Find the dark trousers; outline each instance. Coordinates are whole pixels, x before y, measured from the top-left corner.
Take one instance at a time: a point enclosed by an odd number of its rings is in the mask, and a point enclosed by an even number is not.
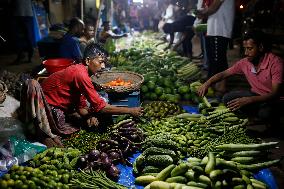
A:
[[[214,75],[227,69],[228,68],[227,55],[228,54],[226,54],[229,41],[229,38],[227,38],[219,36],[207,36],[206,39],[206,49],[208,60],[208,78],[212,77]]]
[[[194,36],[194,35],[193,31],[187,31],[186,37],[182,43],[183,51],[185,56],[190,57],[192,57],[192,41],[191,41]]]
[[[280,114],[279,101],[272,101],[270,102],[265,102],[250,104],[245,106],[241,108],[239,112],[244,114],[250,116],[258,117],[259,118],[266,123],[274,127],[274,126],[279,127],[280,125]],[[223,100],[223,101],[226,106],[228,102],[234,99],[244,97],[258,96],[258,94],[256,94],[250,91],[233,91],[224,95]]]
[[[15,44],[17,49],[18,57],[19,59],[24,51],[28,53],[28,59],[29,61],[32,57],[34,52],[34,34],[33,21],[33,17],[29,16],[25,16],[21,17],[22,16],[16,16],[13,22],[13,28],[15,39]]]

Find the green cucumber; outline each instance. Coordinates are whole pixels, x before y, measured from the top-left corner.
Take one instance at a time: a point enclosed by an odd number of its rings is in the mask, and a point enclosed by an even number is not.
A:
[[[166,182],[171,183],[180,183],[185,184],[187,182],[187,178],[186,178],[182,176],[175,176],[173,177],[168,178],[167,177]]]
[[[211,185],[211,179],[208,177],[204,175],[201,175],[198,177],[198,181],[202,183],[204,183],[208,185]]]
[[[169,165],[169,166],[165,168],[159,173],[158,174],[156,177],[156,180],[160,181],[164,181],[171,173],[171,172],[175,167],[175,165]]]
[[[234,186],[233,189],[245,189],[247,188],[243,185],[236,185],[238,186]]]
[[[222,187],[222,182],[221,181],[217,181],[213,186],[212,188],[215,189],[221,189]]]
[[[250,179],[252,183],[252,186],[258,189],[258,188],[261,189],[267,188],[267,185],[264,183],[255,179]]]
[[[162,181],[154,181],[150,184],[150,188],[153,189],[171,189],[171,187],[170,183],[169,183]]]
[[[197,182],[193,181],[191,181],[186,184],[189,186],[191,186],[203,188],[208,188],[208,185],[204,183]]]
[[[193,166],[192,169],[195,173],[199,175],[204,173],[204,169],[202,167],[198,166]]]
[[[185,177],[189,180],[195,180],[195,172],[193,170],[189,170],[185,173]]]
[[[187,172],[187,171],[189,168],[189,167],[188,163],[182,163],[180,164],[174,168],[171,172],[171,177],[173,177],[177,176],[182,175]]]
[[[279,159],[277,160],[273,160],[265,162],[253,164],[247,165],[241,164],[237,164],[237,167],[240,169],[250,170],[251,171],[258,170],[272,166],[277,164],[281,161]]]
[[[210,172],[214,170],[216,165],[216,160],[215,156],[213,152],[209,152],[208,157],[208,161],[205,168],[205,172],[206,174],[210,174]]]
[[[266,149],[270,149],[276,146],[280,142],[266,142],[268,143],[252,144],[225,144],[216,146],[217,149],[232,151],[246,151],[255,150]]]
[[[261,154],[263,152],[259,151],[255,151],[251,150],[253,151],[239,151],[232,154],[232,157],[244,157],[257,156]]]
[[[251,163],[256,159],[253,157],[235,157],[230,160],[238,163],[245,164]]]
[[[211,171],[209,175],[210,179],[215,180],[221,175],[224,173],[222,170],[217,169],[212,171]]]
[[[147,185],[151,183],[156,180],[156,177],[149,175],[147,176],[140,176],[135,179],[135,183],[139,185]]]
[[[234,185],[243,185],[245,181],[241,178],[235,177],[233,179],[232,177],[232,182],[230,182]]]

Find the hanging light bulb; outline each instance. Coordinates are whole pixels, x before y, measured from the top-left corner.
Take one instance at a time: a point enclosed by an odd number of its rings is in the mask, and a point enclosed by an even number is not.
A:
[[[243,9],[245,7],[242,5],[240,5],[240,9]]]
[[[100,5],[100,0],[96,0],[96,8],[99,9]]]

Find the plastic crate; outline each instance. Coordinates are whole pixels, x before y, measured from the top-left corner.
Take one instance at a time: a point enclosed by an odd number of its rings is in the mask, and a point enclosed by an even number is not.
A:
[[[128,93],[108,93],[109,103],[112,105],[120,107],[139,107],[140,105],[140,91],[134,91],[136,92]]]

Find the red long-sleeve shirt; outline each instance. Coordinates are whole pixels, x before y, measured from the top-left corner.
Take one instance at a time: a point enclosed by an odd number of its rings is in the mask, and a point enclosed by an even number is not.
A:
[[[80,64],[76,64],[68,67],[65,69],[54,73],[44,80],[41,85],[45,96],[48,103],[53,106],[61,109],[65,111],[71,110],[78,108],[83,108],[87,107],[86,100],[90,103],[93,111],[97,112],[104,108],[106,105],[105,101],[102,99],[94,88],[90,76],[88,75],[88,71],[84,65]]]

